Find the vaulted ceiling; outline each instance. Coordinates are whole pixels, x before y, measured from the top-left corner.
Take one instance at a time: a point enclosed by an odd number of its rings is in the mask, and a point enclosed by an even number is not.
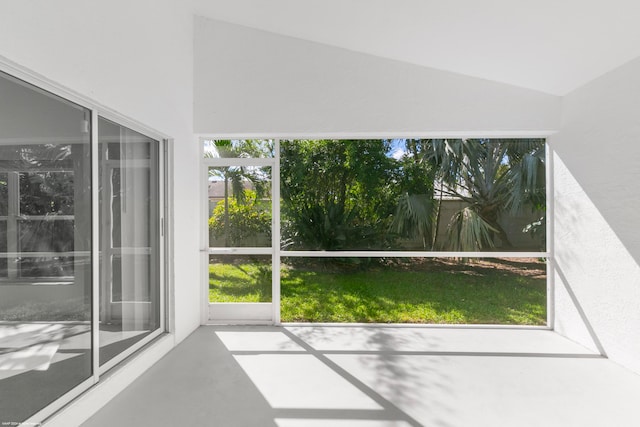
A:
[[[640,56],[640,0],[634,0],[311,0],[194,0],[196,14],[223,21],[386,58],[528,88],[556,95],[564,95],[597,77],[635,58]]]

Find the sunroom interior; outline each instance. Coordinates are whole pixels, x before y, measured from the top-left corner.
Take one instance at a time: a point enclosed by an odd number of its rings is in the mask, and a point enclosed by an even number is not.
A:
[[[466,356],[462,372],[478,372],[486,367],[489,401],[498,405],[506,384],[493,376],[503,365],[488,366],[482,356],[526,355],[528,359],[561,361],[563,365],[532,367],[531,381],[549,372],[590,372],[592,359],[613,364],[600,369],[608,375],[583,384],[565,376],[542,401],[553,409],[529,420],[554,425],[599,425],[617,410],[617,425],[637,425],[637,416],[614,390],[638,394],[640,367],[640,232],[638,228],[640,161],[638,111],[640,107],[640,6],[631,1],[516,4],[507,1],[487,2],[320,2],[197,1],[3,2],[0,17],[0,254],[0,422],[4,425],[107,425],[121,409],[140,425],[160,421],[139,409],[163,393],[140,397],[143,390],[159,390],[169,377],[188,389],[186,379],[207,381],[190,404],[204,406],[203,393],[218,397],[207,416],[223,425],[366,425],[421,425],[440,421],[442,425],[497,425],[518,419],[516,409],[497,419],[477,409],[446,412],[447,400],[429,417],[392,391],[415,392],[434,378],[410,372],[376,389],[375,357],[389,358],[465,388],[453,365],[416,366],[410,357]],[[546,140],[547,243],[544,250],[526,255],[547,258],[547,318],[543,329],[405,328],[395,325],[376,331],[360,325],[280,326],[277,291],[267,308],[248,307],[249,316],[226,307],[227,323],[250,323],[254,314],[262,326],[212,326],[204,274],[207,256],[203,140],[243,138],[271,140],[397,138],[537,138]],[[277,403],[278,390],[268,388],[289,375],[276,356],[286,351],[313,358],[370,398],[367,404],[346,392],[344,399],[356,406],[333,406],[324,414],[321,399]],[[227,385],[240,383],[260,416],[248,417],[247,406],[218,395],[216,383]],[[602,395],[580,395],[578,387],[600,387],[615,396],[600,406]],[[593,409],[577,421],[563,416],[579,407],[581,396]],[[219,365],[207,373],[185,370],[183,365],[200,366],[208,358]],[[515,409],[539,395],[515,392],[511,398]],[[290,368],[321,377],[324,372],[302,362]],[[62,306],[54,321],[42,308],[53,301]],[[279,241],[275,241],[262,255],[280,256]],[[217,341],[205,349],[196,344],[213,336]],[[529,368],[511,361],[507,373]],[[269,366],[279,375],[265,376],[261,366]],[[24,193],[41,202],[23,203]],[[270,356],[261,365],[254,355]],[[370,345],[384,334],[379,348]],[[56,198],[45,189],[58,187]]]

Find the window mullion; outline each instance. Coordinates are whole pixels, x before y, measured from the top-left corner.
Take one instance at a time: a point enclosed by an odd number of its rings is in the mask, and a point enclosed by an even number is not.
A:
[[[92,313],[92,373],[94,382],[98,382],[99,378],[99,351],[100,347],[99,334],[100,293],[99,244],[100,229],[99,216],[99,156],[98,133],[98,114],[95,109],[91,111],[91,132],[90,136],[91,154],[91,246],[92,255],[91,257],[92,285],[92,305],[91,309]]]

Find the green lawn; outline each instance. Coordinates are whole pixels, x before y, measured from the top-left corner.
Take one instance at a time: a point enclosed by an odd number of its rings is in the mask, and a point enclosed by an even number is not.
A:
[[[543,325],[546,321],[546,282],[543,263],[533,261],[495,260],[464,264],[429,260],[408,264],[374,265],[367,268],[327,268],[320,265],[298,267],[284,266],[282,270],[281,300],[281,317],[283,322],[362,322],[407,323],[493,324]],[[223,302],[271,302],[271,276],[268,264],[242,260],[230,263],[214,263],[210,265],[210,301]]]
[[[237,262],[225,263],[210,263],[209,268],[209,300],[212,302],[271,302],[271,257],[251,261],[243,259]]]

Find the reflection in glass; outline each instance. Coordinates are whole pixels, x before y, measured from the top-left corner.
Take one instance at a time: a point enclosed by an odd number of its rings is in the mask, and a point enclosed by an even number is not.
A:
[[[0,219],[0,255],[7,252],[7,219]],[[8,277],[7,264],[7,257],[0,257],[0,280]]]
[[[20,198],[20,211],[21,215],[45,215],[50,214],[73,215],[74,185],[73,173],[65,172],[45,172],[35,173],[23,173],[19,174],[21,200]]]
[[[4,74],[0,74],[0,424],[22,422],[72,389],[91,376],[91,276],[90,251],[91,247],[90,126],[90,111]]]
[[[20,258],[17,262],[19,273],[19,277],[24,278],[42,277],[43,278],[53,278],[58,277],[67,279],[74,276],[74,257],[57,256],[55,257],[28,257]]]
[[[236,167],[209,167],[208,191],[209,209],[209,247],[271,247],[271,225],[272,221],[271,206],[271,167]]]
[[[8,213],[8,174],[0,172],[0,218],[5,217]]]
[[[272,257],[268,255],[248,255],[246,256],[211,256],[209,262],[209,302],[272,302]]]
[[[100,319],[100,365],[104,364],[160,327],[160,252],[159,231],[160,227],[159,198],[159,142],[113,122],[99,118],[99,129],[100,223],[102,227],[100,238],[100,288],[101,296]]]
[[[0,173],[0,254],[7,252],[7,226],[8,204],[8,173]],[[0,257],[0,279],[7,277],[7,257]]]
[[[50,216],[40,220],[31,219],[29,220],[18,220],[19,245],[18,246],[20,251],[31,252],[62,252],[73,251],[74,245],[74,221],[71,219],[58,219]]]
[[[122,277],[124,272],[130,271],[134,275],[132,282],[144,284],[137,286],[123,286],[123,280],[114,280],[112,285],[111,302],[150,302],[151,288],[150,290],[151,282],[145,277],[135,277],[135,275],[142,276],[150,271],[150,256],[143,254],[130,255],[132,256],[113,255],[112,261],[113,277]]]
[[[305,140],[281,141],[282,250],[471,251],[545,251],[545,147],[542,139],[389,139],[385,140]]]

